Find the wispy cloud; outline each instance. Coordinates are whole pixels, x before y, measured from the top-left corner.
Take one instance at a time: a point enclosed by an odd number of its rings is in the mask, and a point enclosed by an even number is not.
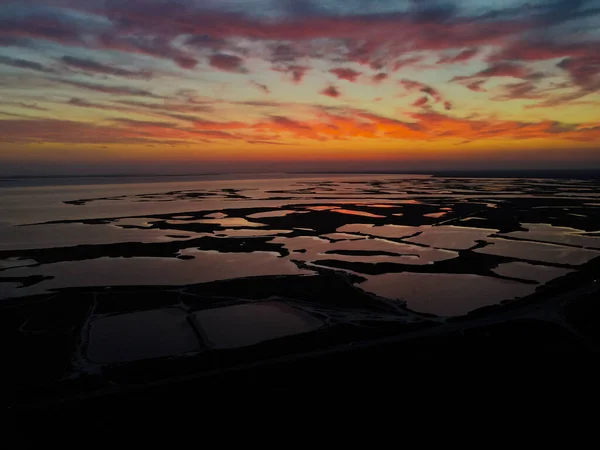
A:
[[[50,109],[43,107],[42,107],[35,103],[30,103],[15,101],[4,101],[0,100],[0,105],[12,106],[24,109],[39,111],[50,111]]]
[[[270,94],[271,92],[269,88],[264,84],[259,83],[255,81],[250,81],[250,84],[266,94]]]
[[[443,102],[443,98],[438,90],[426,84],[419,82],[407,79],[403,79],[398,82],[409,92],[417,92],[426,94],[432,98],[436,103]]]
[[[128,70],[123,68],[97,62],[93,60],[68,56],[64,56],[61,61],[71,68],[94,74],[98,74],[109,75],[128,78],[139,79],[149,79],[152,77],[152,73],[148,71]]]
[[[28,60],[17,58],[13,58],[4,56],[0,56],[0,64],[17,68],[21,69],[25,69],[32,70],[37,72],[53,74],[57,71],[44,65],[40,63]]]
[[[132,87],[122,86],[114,86],[92,83],[69,80],[56,80],[62,83],[83,89],[106,94],[117,95],[135,96],[155,98],[163,98],[163,97],[146,90]]]

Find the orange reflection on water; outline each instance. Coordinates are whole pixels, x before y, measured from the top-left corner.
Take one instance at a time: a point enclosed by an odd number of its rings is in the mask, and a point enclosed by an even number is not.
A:
[[[343,209],[333,209],[332,212],[334,212],[351,215],[355,215],[367,217],[378,218],[385,218],[385,216],[379,215],[374,214],[366,212],[353,210]]]

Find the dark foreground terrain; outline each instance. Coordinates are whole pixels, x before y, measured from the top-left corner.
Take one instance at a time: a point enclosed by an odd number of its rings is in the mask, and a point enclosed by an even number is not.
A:
[[[135,433],[153,427],[196,425],[188,409],[200,408],[204,413],[232,405],[234,411],[273,403],[280,412],[301,404],[326,405],[338,398],[388,402],[437,402],[446,393],[469,397],[514,395],[574,393],[588,396],[596,392],[600,363],[600,208],[596,181],[516,180],[474,181],[429,179],[416,182],[306,183],[286,189],[251,194],[242,190],[178,192],[127,197],[69,200],[74,209],[101,202],[140,201],[198,201],[198,208],[184,212],[52,221],[22,228],[83,226],[53,230],[83,230],[139,232],[140,242],[121,241],[35,248],[10,248],[0,251],[0,285],[9,286],[0,305],[0,326],[3,368],[2,401],[4,410],[23,427],[34,423],[53,424],[54,433],[79,431]],[[228,206],[217,209],[202,206],[207,197],[217,197]],[[149,233],[162,233],[159,240],[145,239]],[[24,430],[22,439],[37,438]],[[264,202],[259,206],[246,206],[241,203]]]

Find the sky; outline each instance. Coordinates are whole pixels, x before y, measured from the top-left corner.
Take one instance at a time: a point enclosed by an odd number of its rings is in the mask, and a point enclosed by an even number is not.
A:
[[[600,0],[60,0],[0,1],[0,174],[100,173],[304,170],[408,170],[536,168],[600,168]]]

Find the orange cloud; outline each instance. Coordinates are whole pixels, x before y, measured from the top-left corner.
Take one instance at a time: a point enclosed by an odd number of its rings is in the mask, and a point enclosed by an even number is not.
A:
[[[320,141],[365,139],[381,141],[390,140],[427,141],[486,141],[496,139],[511,140],[543,139],[594,142],[600,140],[600,123],[592,123],[573,125],[552,121],[529,122],[459,118],[429,110],[409,115],[411,122],[388,118],[362,110],[350,108],[322,108],[316,108],[313,118],[302,120],[281,116],[268,116],[257,122],[216,122],[198,118],[191,125],[179,126],[171,122],[124,119],[113,119],[110,123],[96,124],[48,119],[24,120],[0,120],[0,141],[28,143],[44,142],[67,143],[162,143],[172,141],[176,143],[201,141],[253,141],[286,142],[290,140],[316,140]]]
[[[428,97],[424,96],[419,98],[412,103],[412,106],[418,107],[425,106],[428,102]]]

